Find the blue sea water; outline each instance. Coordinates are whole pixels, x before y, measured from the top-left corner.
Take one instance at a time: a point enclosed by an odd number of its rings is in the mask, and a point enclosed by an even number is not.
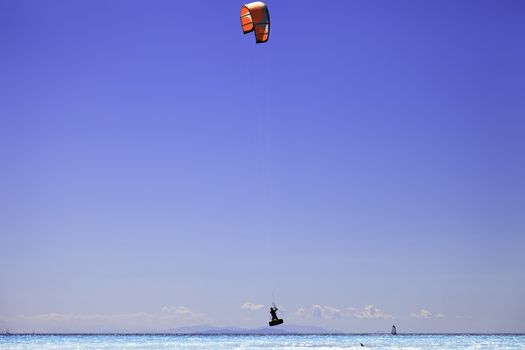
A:
[[[268,350],[272,349],[293,350],[306,349],[310,350],[319,349],[363,349],[359,343],[370,349],[404,349],[408,350],[425,349],[477,349],[525,349],[525,335],[400,335],[396,336],[368,334],[370,335],[271,335],[267,336],[253,335],[98,335],[24,335],[0,336],[0,349],[4,350],[25,349],[54,350],[77,349],[116,349],[155,350],[159,349],[218,350],[227,350],[231,349],[244,350]]]

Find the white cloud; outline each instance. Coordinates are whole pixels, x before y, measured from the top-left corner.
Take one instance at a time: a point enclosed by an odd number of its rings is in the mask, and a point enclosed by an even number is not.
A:
[[[160,310],[164,313],[175,315],[179,318],[181,318],[193,320],[193,319],[197,320],[202,318],[204,314],[197,313],[185,306],[165,306]]]
[[[0,315],[0,329],[9,329],[16,332],[135,332],[150,331],[155,332],[164,331],[181,326],[194,325],[209,322],[208,318],[203,314],[195,312],[184,306],[170,307],[172,306],[165,306],[158,312],[151,313],[141,312],[122,314],[69,314],[53,313],[26,315],[22,314],[6,316],[7,315]]]
[[[364,310],[358,310],[352,307],[347,308],[353,313],[353,314],[356,318],[365,319],[389,319],[394,318],[392,315],[384,312],[379,308],[374,305],[370,304],[371,305],[367,305],[362,309]]]
[[[310,307],[310,309],[300,308],[295,311],[294,315],[303,318],[332,319],[338,319],[343,317],[352,316],[363,319],[389,319],[394,318],[391,314],[387,314],[380,309],[373,305],[366,305],[361,311],[353,307],[349,307],[344,311],[334,307],[315,304]]]
[[[176,314],[188,316],[193,317],[195,316],[195,314],[192,310],[187,307],[182,306],[178,306],[175,310],[175,312]]]
[[[461,319],[468,318],[466,319],[471,319],[474,317],[470,315],[469,316],[465,316],[465,315],[458,314],[457,316],[456,314],[456,318]]]
[[[410,314],[410,317],[414,318],[423,319],[429,319],[432,317],[432,313],[429,311],[425,309],[421,309],[419,312]]]
[[[253,311],[259,310],[260,309],[264,307],[264,305],[262,304],[257,304],[247,301],[240,307],[243,309],[247,309]]]
[[[421,309],[420,311],[415,313],[411,313],[409,316],[413,318],[422,319],[429,319],[433,318],[437,319],[441,319],[445,318],[445,315],[440,313],[433,315],[429,310],[425,309]],[[455,316],[459,318],[461,317],[459,316]]]
[[[311,316],[315,318],[323,318],[322,306],[318,305],[313,305],[310,312]]]
[[[174,310],[174,307],[173,307],[166,306],[162,307],[161,311],[166,313],[171,312],[175,311]]]
[[[329,306],[316,305],[312,305],[309,311],[308,311],[303,308],[298,309],[295,313],[295,315],[305,318],[311,317],[321,319],[321,318],[326,319],[336,319],[342,317],[342,313],[339,309]]]
[[[306,318],[307,317],[307,313],[305,309],[301,307],[302,308],[300,308],[294,313],[297,317],[298,316],[302,318]]]

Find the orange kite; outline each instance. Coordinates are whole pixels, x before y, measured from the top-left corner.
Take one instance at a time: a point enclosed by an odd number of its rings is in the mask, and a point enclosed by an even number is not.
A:
[[[268,10],[267,6],[263,2],[257,1],[244,5],[241,9],[240,17],[243,30],[245,35],[250,32],[255,31],[256,43],[263,43],[268,41],[270,28],[270,19]]]

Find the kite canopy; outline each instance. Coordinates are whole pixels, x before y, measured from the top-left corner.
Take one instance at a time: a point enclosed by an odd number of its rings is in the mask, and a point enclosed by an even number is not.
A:
[[[257,1],[244,5],[241,9],[240,17],[243,30],[245,35],[250,32],[255,31],[256,43],[262,43],[268,41],[270,28],[270,19],[268,10],[267,6],[263,2]]]

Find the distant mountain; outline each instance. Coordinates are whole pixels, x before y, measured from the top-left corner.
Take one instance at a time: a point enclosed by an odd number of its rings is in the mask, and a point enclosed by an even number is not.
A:
[[[339,333],[341,332],[326,329],[321,327],[314,326],[292,325],[285,325],[275,327],[263,327],[251,329],[236,327],[218,327],[207,325],[201,325],[182,327],[166,330],[165,333],[186,334],[328,334]]]

